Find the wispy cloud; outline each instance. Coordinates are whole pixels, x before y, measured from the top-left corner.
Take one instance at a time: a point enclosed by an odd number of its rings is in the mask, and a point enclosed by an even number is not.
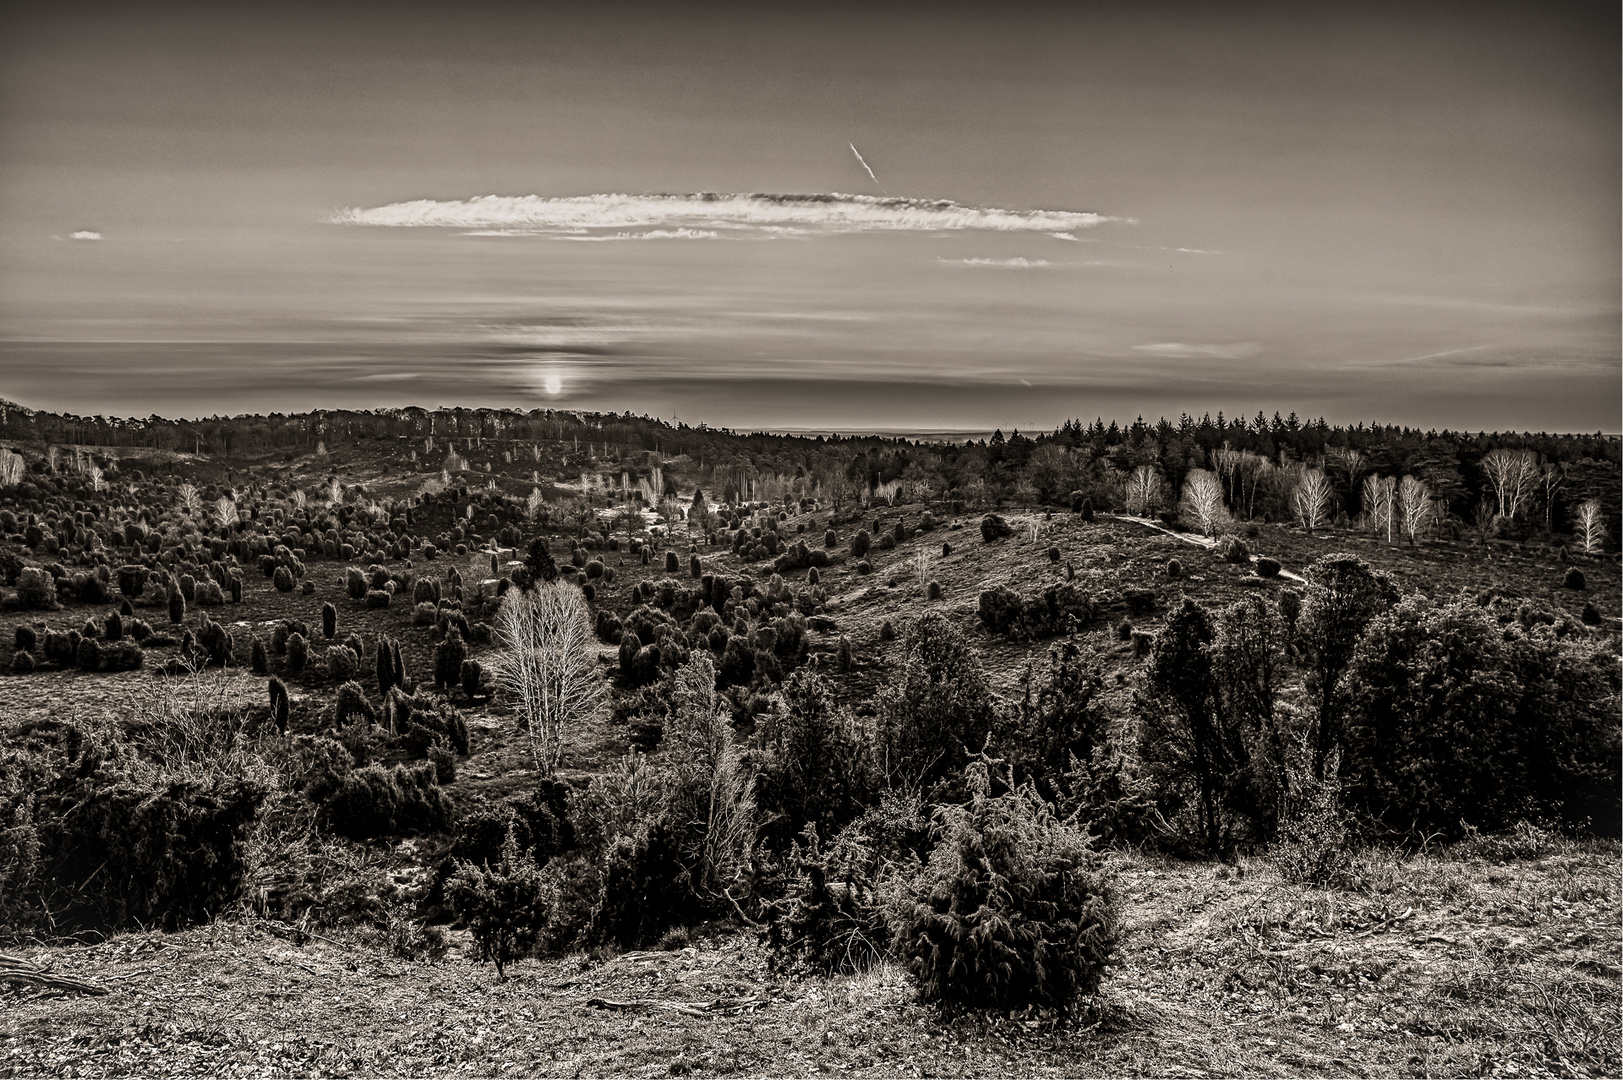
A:
[[[70,239],[80,241],[98,241],[104,238],[99,231],[85,230],[81,230],[70,233]]]
[[[1051,267],[1052,263],[1041,259],[1031,260],[1021,257],[1000,259],[981,257],[953,259],[942,258],[937,261],[947,264],[980,267],[1015,268],[1038,268]]]
[[[452,227],[506,235],[513,231],[576,236],[595,230],[614,230],[616,239],[695,238],[705,232],[779,233],[797,230],[820,232],[896,231],[923,232],[976,230],[1014,232],[1068,232],[1116,220],[1096,213],[1058,210],[1021,210],[967,206],[951,201],[831,194],[796,195],[700,193],[696,194],[601,194],[563,198],[535,196],[485,196],[464,200],[417,200],[367,208],[345,208],[331,217],[333,223],[382,227]]]
[[[606,235],[597,235],[587,234],[566,236],[564,239],[586,241],[662,240],[677,239],[717,239],[721,234],[715,230],[682,227],[673,229],[655,229],[643,232],[622,232]]]
[[[1134,351],[1167,358],[1212,359],[1243,359],[1258,355],[1261,346],[1254,342],[1242,342],[1223,345],[1170,342],[1133,346]]]

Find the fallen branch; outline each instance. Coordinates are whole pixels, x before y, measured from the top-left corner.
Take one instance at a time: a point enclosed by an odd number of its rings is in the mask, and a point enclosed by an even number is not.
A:
[[[37,985],[59,990],[66,990],[100,996],[109,994],[110,990],[97,984],[78,979],[50,974],[25,962],[25,966],[0,965],[0,981]],[[16,960],[8,956],[6,960]]]
[[[648,999],[628,1001],[622,1001],[594,996],[584,1001],[582,1006],[617,1011],[627,1011],[635,1009],[657,1009],[700,1018],[706,1018],[719,1015],[733,1015],[758,1009],[768,1004],[769,1000],[758,998],[737,999],[731,1000],[719,999],[700,1005],[689,1003]]]

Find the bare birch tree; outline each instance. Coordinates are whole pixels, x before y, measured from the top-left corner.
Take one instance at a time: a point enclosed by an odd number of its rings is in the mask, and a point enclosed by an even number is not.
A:
[[[1332,486],[1322,469],[1307,469],[1291,495],[1291,506],[1297,520],[1307,532],[1312,532],[1324,526],[1329,520],[1333,496]]]
[[[1364,481],[1361,500],[1364,511],[1373,533],[1379,535],[1384,531],[1388,544],[1393,540],[1396,497],[1396,480],[1391,477],[1382,477],[1371,473]]]
[[[1486,480],[1495,493],[1498,517],[1515,518],[1540,478],[1536,457],[1532,452],[1497,449],[1484,456],[1481,464]]]
[[[607,691],[597,666],[586,606],[578,587],[551,581],[529,591],[509,588],[496,615],[496,629],[502,649],[490,662],[494,677],[514,697],[520,725],[528,734],[535,764],[544,777],[553,775],[561,762],[565,732],[597,716]]]
[[[1592,554],[1598,552],[1607,534],[1604,524],[1602,507],[1598,500],[1590,499],[1580,504],[1576,509],[1575,516],[1576,531],[1586,553]]]
[[[1188,472],[1183,489],[1182,506],[1185,513],[1201,528],[1203,535],[1211,537],[1222,522],[1224,516],[1223,491],[1218,478],[1206,470],[1195,469]]]
[[[25,462],[23,456],[5,448],[0,448],[0,487],[10,487],[21,483],[25,470]]]
[[[221,495],[216,501],[214,507],[216,524],[222,529],[227,529],[237,522],[237,505],[234,499],[227,495]]]
[[[1434,516],[1435,504],[1428,486],[1416,477],[1405,475],[1397,491],[1396,508],[1403,532],[1412,545],[1416,543],[1419,534],[1429,527]]]
[[[1141,465],[1131,474],[1126,483],[1125,494],[1125,504],[1129,514],[1133,516],[1144,516],[1160,503],[1161,497],[1162,481],[1160,475],[1151,465]]]
[[[1544,464],[1540,471],[1540,480],[1543,492],[1543,498],[1546,521],[1545,527],[1547,532],[1553,531],[1553,510],[1557,491],[1564,485],[1567,475],[1567,467],[1565,463],[1551,461]]]

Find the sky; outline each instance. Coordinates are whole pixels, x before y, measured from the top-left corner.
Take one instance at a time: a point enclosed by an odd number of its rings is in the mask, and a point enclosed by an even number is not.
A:
[[[684,5],[187,5],[45,5],[0,16],[0,399],[80,413],[180,416],[417,404],[627,411],[737,429],[1044,430],[1072,418],[1272,413],[1474,430],[1618,431],[1622,427],[1619,13],[1617,4],[1072,4],[1060,6]]]

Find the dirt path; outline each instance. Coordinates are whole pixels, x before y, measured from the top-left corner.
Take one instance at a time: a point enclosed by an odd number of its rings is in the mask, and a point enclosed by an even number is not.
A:
[[[1151,519],[1123,515],[1111,514],[1103,516],[1117,520],[1145,526],[1207,550],[1212,550],[1216,545],[1216,539],[1180,532],[1169,528]],[[1305,580],[1301,575],[1282,568],[1277,575],[1281,578],[1305,584]],[[1247,557],[1254,566],[1258,556],[1251,555]]]

